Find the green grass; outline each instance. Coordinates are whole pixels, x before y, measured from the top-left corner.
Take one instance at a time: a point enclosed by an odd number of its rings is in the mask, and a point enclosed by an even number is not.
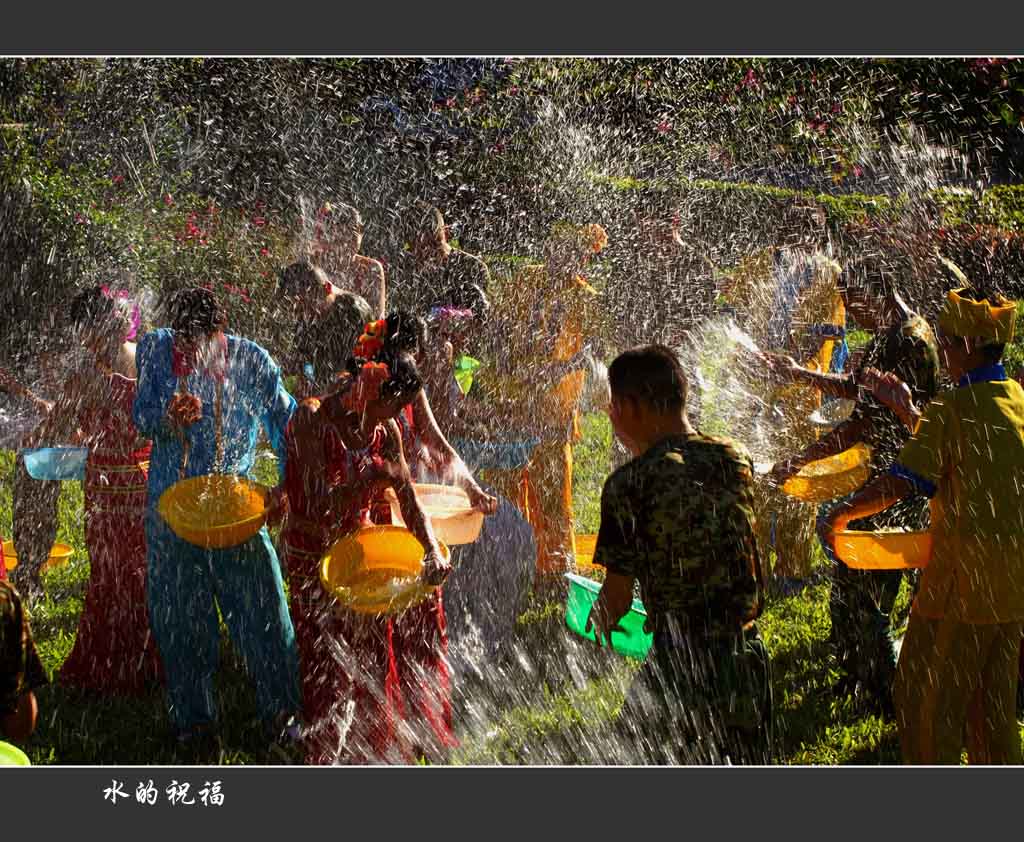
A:
[[[635,664],[572,635],[565,627],[562,603],[532,603],[519,620],[512,645],[517,655],[496,674],[467,679],[456,690],[457,729],[462,744],[450,758],[453,764],[594,763],[616,762],[601,752],[611,743],[601,738],[615,723]],[[301,763],[301,753],[268,747],[255,726],[255,703],[247,679],[225,637],[217,692],[223,733],[221,754],[195,755],[180,749],[170,739],[162,695],[157,692],[139,699],[113,699],[71,691],[53,683],[39,692],[40,718],[38,729],[25,748],[35,764]],[[787,764],[871,764],[900,762],[895,726],[864,710],[856,700],[835,693],[839,675],[826,644],[830,629],[827,585],[816,585],[795,596],[771,601],[759,624],[772,657],[775,706],[776,762]],[[45,575],[46,597],[31,612],[34,635],[47,671],[53,676],[72,646],[88,576],[88,563],[82,539],[81,492],[78,483],[65,483],[60,500],[58,538],[76,548],[74,560],[65,568]],[[584,439],[575,450],[574,489],[579,532],[595,531],[599,522],[599,494],[610,467],[611,432],[606,416],[594,414],[584,419]],[[12,454],[0,452],[0,533],[10,535]],[[897,604],[897,616],[905,617],[909,597],[905,587]],[[273,464],[264,462],[260,468],[263,481],[273,480]]]

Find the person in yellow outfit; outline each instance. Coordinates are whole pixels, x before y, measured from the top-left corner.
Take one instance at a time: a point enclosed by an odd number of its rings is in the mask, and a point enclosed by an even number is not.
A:
[[[800,361],[805,368],[822,373],[841,373],[847,357],[845,342],[845,307],[839,292],[840,265],[816,248],[823,238],[824,222],[817,208],[789,207],[784,224],[788,241],[783,247],[766,249],[742,262],[732,273],[722,293],[738,313],[740,326],[747,331],[763,350],[781,350]],[[760,546],[774,550],[773,579],[784,592],[796,589],[811,576],[814,557],[816,512],[812,506],[787,498],[770,482],[760,482],[755,485],[755,507],[757,536]],[[821,392],[812,386],[794,383],[779,388],[766,377],[759,398],[764,402],[766,412],[775,414],[772,447],[779,455],[801,450],[818,438],[818,429],[809,418],[821,405]]]
[[[545,244],[545,263],[525,266],[498,307],[500,320],[510,328],[503,336],[505,370],[493,378],[484,377],[485,387],[506,404],[519,426],[541,439],[525,471],[508,472],[494,471],[488,478],[502,494],[515,503],[534,530],[537,547],[538,586],[555,584],[574,562],[575,549],[572,495],[572,445],[581,438],[578,407],[585,384],[590,355],[602,356],[600,294],[581,276],[591,257],[607,245],[607,235],[600,225],[577,226],[562,222],[554,227]]]
[[[1024,627],[1024,528],[1019,477],[1024,476],[1024,389],[1007,375],[1000,361],[1006,343],[1013,339],[1016,311],[1014,304],[1001,296],[963,287],[948,293],[937,331],[940,352],[955,387],[939,393],[919,417],[914,436],[905,443],[889,473],[864,487],[831,516],[828,531],[831,540],[852,521],[876,513],[917,490],[932,498],[932,556],[923,573],[901,652],[894,690],[903,759],[910,764],[956,764],[960,761],[965,725],[969,760],[973,763],[1021,763],[1021,741],[1015,711],[1019,651]]]

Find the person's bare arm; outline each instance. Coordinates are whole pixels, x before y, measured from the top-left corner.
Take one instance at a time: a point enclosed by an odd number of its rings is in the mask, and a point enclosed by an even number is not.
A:
[[[805,384],[817,389],[827,396],[855,400],[858,396],[857,384],[852,374],[825,374],[801,367],[792,357],[768,353],[760,355],[773,375],[779,379],[788,382]]]
[[[443,468],[451,471],[455,484],[466,492],[472,506],[489,515],[497,511],[497,499],[485,493],[479,486],[461,458],[444,436],[437,424],[425,393],[421,390],[414,403],[414,421],[422,439],[428,450],[437,455]]]

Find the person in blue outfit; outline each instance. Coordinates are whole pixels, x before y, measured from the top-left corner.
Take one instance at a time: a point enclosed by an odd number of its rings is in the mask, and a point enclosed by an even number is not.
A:
[[[265,527],[252,539],[236,547],[208,551],[179,539],[157,511],[162,493],[182,478],[220,473],[249,477],[254,465],[258,435],[261,425],[277,456],[282,478],[285,461],[284,433],[296,403],[282,386],[279,368],[263,348],[248,340],[224,333],[227,317],[212,291],[193,287],[179,292],[169,303],[170,329],[158,329],[144,335],[137,348],[138,388],[132,417],[141,435],[152,439],[146,520],[149,613],[166,675],[170,718],[180,741],[186,743],[197,737],[210,738],[217,732],[213,686],[220,644],[217,606],[255,687],[259,714],[271,738],[298,735],[293,714],[299,710],[297,650],[277,557]]]

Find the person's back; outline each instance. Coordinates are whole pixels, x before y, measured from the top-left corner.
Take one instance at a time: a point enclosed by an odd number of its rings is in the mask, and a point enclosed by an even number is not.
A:
[[[728,440],[696,434],[668,437],[615,472],[607,482],[601,506],[613,520],[602,520],[601,558],[610,569],[636,576],[648,614],[647,631],[661,634],[674,619],[683,631],[735,634],[759,613],[758,569],[759,558],[753,532],[752,470],[748,455]],[[628,542],[615,540],[626,536],[615,533],[629,522],[635,526]]]
[[[754,533],[751,459],[736,445],[696,433],[686,417],[686,379],[677,356],[664,346],[650,346],[622,353],[609,368],[611,398],[608,413],[616,434],[636,457],[607,480],[601,500],[601,522],[593,560],[608,572],[588,621],[601,641],[630,610],[634,584],[638,582],[648,615],[647,630],[655,636],[650,654],[630,689],[619,720],[623,745],[632,745],[641,759],[673,763],[766,762],[771,752],[771,695],[768,656],[753,620],[759,615],[763,596],[762,570]]]

